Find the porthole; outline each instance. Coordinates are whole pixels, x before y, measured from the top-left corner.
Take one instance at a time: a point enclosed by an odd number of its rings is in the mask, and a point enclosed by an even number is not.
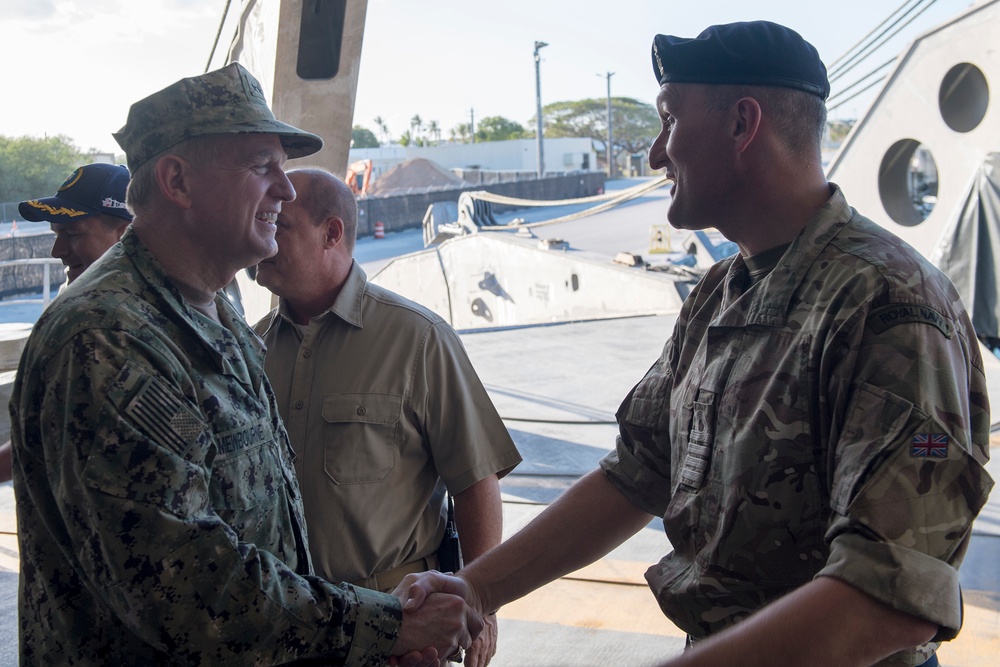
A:
[[[989,87],[984,74],[977,66],[969,63],[961,63],[952,67],[943,78],[939,92],[939,108],[943,119],[949,128],[957,132],[965,133],[975,129],[984,119],[989,102]]]
[[[929,149],[914,139],[903,139],[893,144],[886,152],[882,159],[879,169],[878,183],[880,199],[885,210],[892,220],[903,226],[917,226],[927,218],[937,202],[938,186],[938,174],[935,160]]]

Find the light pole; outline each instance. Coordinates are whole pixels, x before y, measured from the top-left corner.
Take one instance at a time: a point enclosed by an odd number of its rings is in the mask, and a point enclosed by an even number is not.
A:
[[[612,141],[613,136],[612,127],[612,115],[611,92],[610,82],[614,72],[606,72],[607,82],[607,133],[606,156],[608,167],[608,178],[612,180],[615,176],[615,164],[613,156]]]
[[[544,174],[543,132],[542,109],[540,87],[540,59],[539,50],[549,45],[545,42],[535,41],[534,46],[534,55],[536,74],[536,96],[537,118],[536,144],[537,150],[537,177],[542,178]]]

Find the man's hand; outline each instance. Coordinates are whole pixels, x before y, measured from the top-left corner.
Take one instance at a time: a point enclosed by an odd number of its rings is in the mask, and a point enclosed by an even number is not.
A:
[[[445,593],[461,597],[480,616],[484,615],[479,603],[475,590],[461,575],[447,575],[433,570],[420,573],[406,575],[392,593],[400,599],[404,612],[419,610],[431,593]]]
[[[487,667],[491,659],[495,655],[497,638],[497,619],[495,614],[483,615],[484,627],[482,633],[477,637],[465,655],[464,662],[465,667]]]
[[[410,585],[417,575],[408,575],[394,592],[400,600],[403,607],[403,624],[393,653],[397,656],[404,656],[411,664],[432,665],[452,654],[459,648],[467,649],[483,629],[483,621],[478,612],[465,603],[461,595],[470,590],[464,581],[435,572],[419,575],[425,582],[415,590]],[[415,651],[421,651],[421,660],[416,660]],[[398,663],[407,664],[404,660]]]

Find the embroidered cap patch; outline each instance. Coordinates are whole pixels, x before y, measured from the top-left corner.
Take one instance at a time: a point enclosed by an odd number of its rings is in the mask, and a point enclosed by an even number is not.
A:
[[[911,457],[943,458],[947,458],[949,438],[948,434],[934,434],[925,433],[914,435],[911,448]]]

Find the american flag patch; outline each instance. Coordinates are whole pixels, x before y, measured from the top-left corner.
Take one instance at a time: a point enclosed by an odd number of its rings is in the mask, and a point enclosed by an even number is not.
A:
[[[949,436],[945,434],[932,434],[925,433],[913,435],[911,450],[911,457],[947,458]]]

